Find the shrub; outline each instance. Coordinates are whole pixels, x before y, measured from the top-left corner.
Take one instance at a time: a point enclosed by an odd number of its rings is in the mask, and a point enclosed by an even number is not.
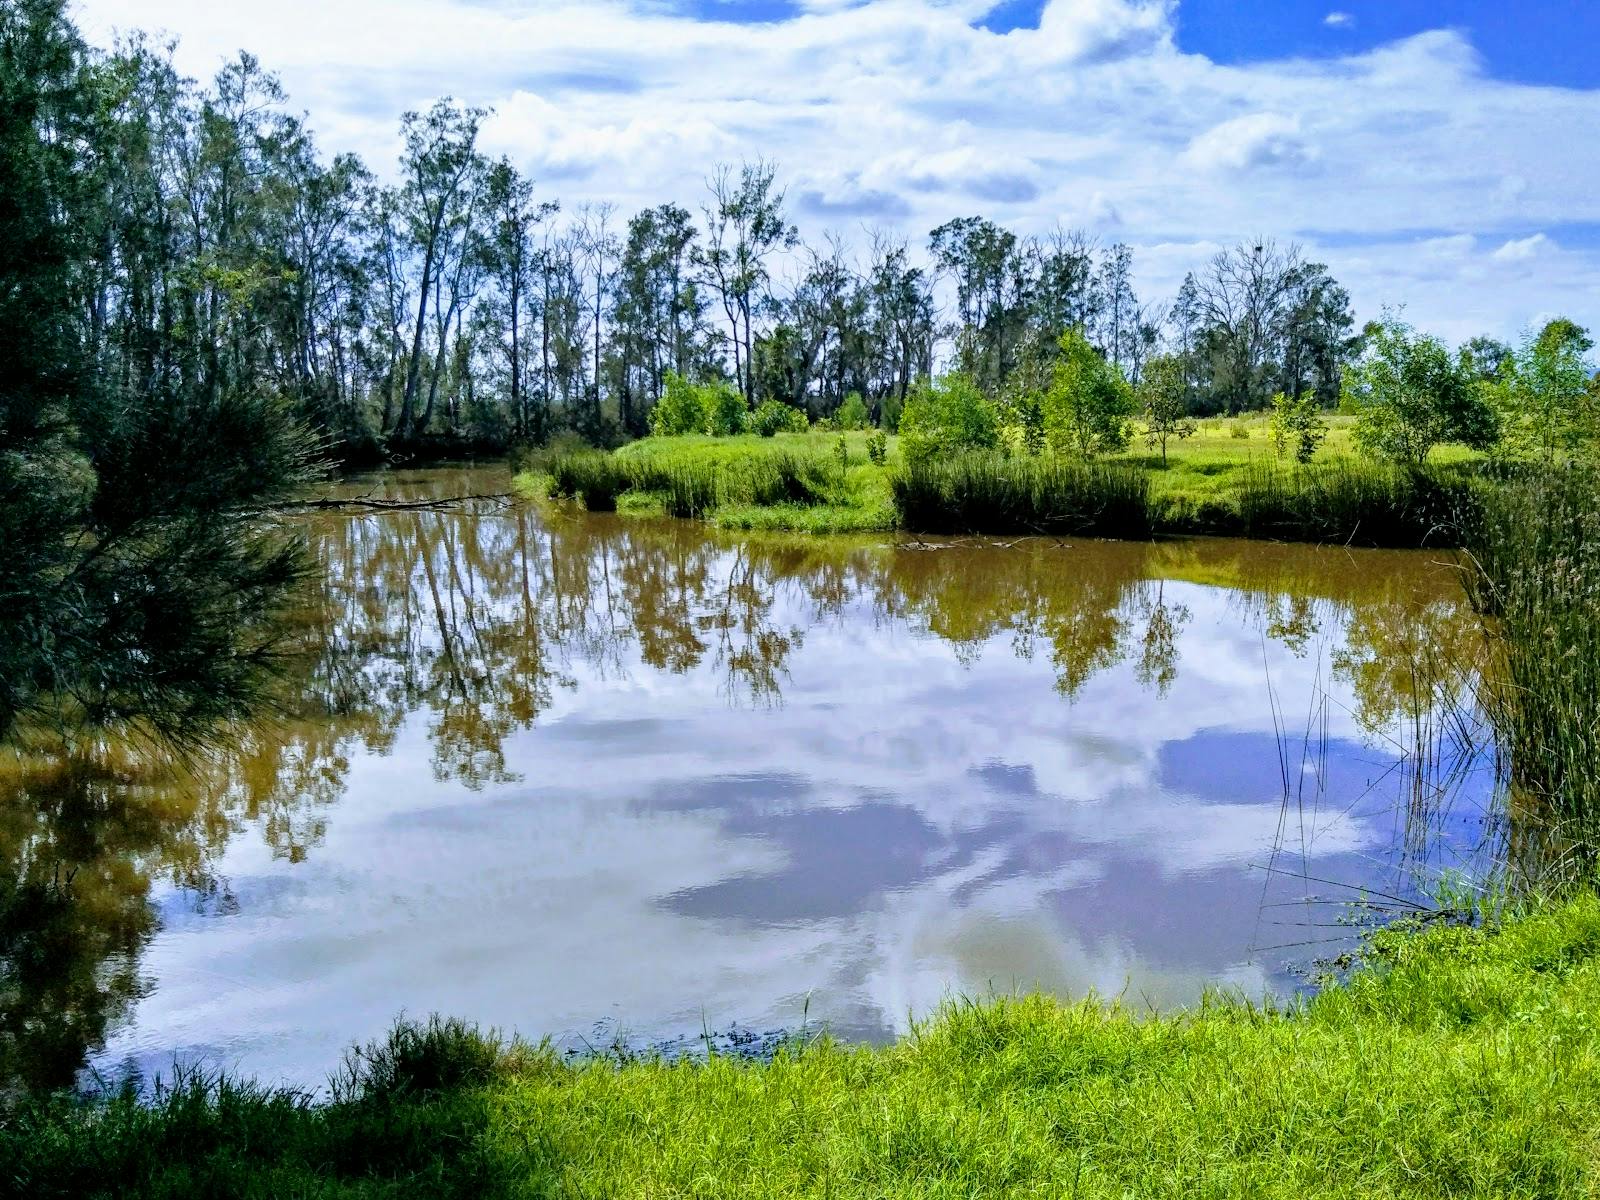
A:
[[[1364,355],[1344,372],[1341,406],[1357,416],[1351,433],[1356,444],[1373,457],[1420,466],[1437,443],[1456,442],[1484,450],[1497,441],[1497,421],[1480,388],[1469,372],[1437,338],[1419,333],[1392,316],[1367,326]]]
[[[1314,393],[1308,391],[1295,398],[1279,391],[1274,397],[1271,424],[1271,437],[1279,458],[1292,446],[1296,461],[1303,465],[1309,463],[1327,435],[1327,426],[1321,416]]]
[[[867,442],[867,453],[870,462],[877,466],[884,466],[887,460],[888,446],[887,434],[880,430],[870,435]]]
[[[903,412],[904,404],[899,395],[891,394],[883,399],[880,405],[880,427],[890,433],[898,433]]]
[[[717,382],[701,386],[706,420],[705,432],[714,436],[731,436],[741,432],[748,411],[743,397],[737,389],[725,382]]]
[[[696,385],[676,373],[667,373],[663,395],[651,411],[649,421],[652,435],[661,437],[703,434],[726,436],[739,432],[744,424],[746,410],[743,398],[729,383],[719,381]]]
[[[1230,437],[1241,440],[1247,440],[1252,436],[1248,425],[1241,421],[1235,421],[1230,424],[1229,429]]]
[[[1062,334],[1050,383],[1042,398],[1044,437],[1053,450],[1082,458],[1121,451],[1129,442],[1128,418],[1134,413],[1134,395],[1118,369],[1100,354],[1076,328]]]
[[[781,432],[804,433],[808,427],[806,415],[799,408],[769,398],[744,418],[745,431],[764,437],[772,437]]]
[[[899,424],[902,455],[909,461],[922,460],[964,451],[994,449],[999,443],[999,420],[995,407],[967,375],[956,373],[916,387],[907,399]]]
[[[870,414],[865,403],[859,393],[850,392],[834,414],[835,424],[839,429],[849,431],[859,431],[870,427]]]

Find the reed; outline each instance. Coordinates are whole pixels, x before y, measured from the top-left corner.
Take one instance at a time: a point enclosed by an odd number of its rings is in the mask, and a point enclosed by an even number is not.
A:
[[[891,475],[891,488],[901,527],[926,533],[988,533],[1029,532],[1133,538],[1149,536],[1154,525],[1148,472],[1124,465],[1081,462],[1052,456],[1020,457],[975,452],[941,460],[913,461]]]
[[[554,496],[580,499],[589,512],[615,512],[618,495],[634,485],[627,464],[618,461],[614,456],[600,451],[583,451],[553,456],[546,469],[550,480],[550,493]]]
[[[1468,593],[1491,627],[1493,663],[1481,688],[1483,707],[1495,728],[1502,749],[1511,820],[1523,841],[1539,841],[1538,854],[1518,857],[1542,862],[1544,875],[1556,873],[1561,883],[1592,878],[1600,846],[1600,477],[1593,469],[1575,467],[1509,474],[1483,489],[1471,520],[1464,524],[1463,541],[1469,558]]]
[[[1417,547],[1455,544],[1477,489],[1474,476],[1465,471],[1436,468],[1412,468],[1347,459],[1317,466],[1297,466],[1257,460],[1244,470],[1237,489],[1238,532],[1249,537],[1345,543],[1387,547]]]

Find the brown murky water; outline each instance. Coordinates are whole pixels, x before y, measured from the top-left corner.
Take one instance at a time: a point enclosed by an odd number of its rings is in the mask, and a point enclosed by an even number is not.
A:
[[[1482,810],[1425,796],[1406,755],[1424,742],[1439,767],[1435,684],[1470,672],[1480,639],[1451,564],[1438,556],[1207,540],[1169,544],[741,538],[686,524],[478,505],[477,509],[305,517],[328,570],[287,714],[241,729],[229,750],[189,774],[150,770],[134,746],[87,746],[91,768],[8,764],[0,775],[0,866],[10,884],[0,916],[0,1071],[38,1083],[68,1078],[85,1056],[101,1071],[167,1071],[176,1057],[316,1087],[350,1041],[379,1034],[398,1013],[442,1012],[571,1043],[824,1023],[845,1038],[889,1039],[948,995],[1035,988],[1172,1006],[1217,983],[1258,995],[1295,986],[1291,965],[1324,950],[1338,910],[1298,902],[1308,894],[1348,899],[1351,884],[1403,895],[1481,852]],[[503,491],[504,472],[457,469],[404,473],[345,486],[392,497]]]

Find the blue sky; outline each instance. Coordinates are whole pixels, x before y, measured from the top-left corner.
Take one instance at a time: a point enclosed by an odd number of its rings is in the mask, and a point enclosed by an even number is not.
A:
[[[1600,86],[1600,4],[1592,0],[1294,0],[1182,0],[1175,23],[1178,47],[1222,63],[1252,63],[1292,57],[1329,59],[1361,52],[1430,30],[1452,28],[1464,32],[1483,59],[1488,73],[1496,78],[1536,84],[1584,88]],[[985,26],[999,31],[1038,25],[1043,0],[1004,0],[984,20]],[[773,5],[757,1],[748,6],[752,15]]]
[[[793,216],[811,237],[832,229],[857,242],[878,226],[922,245],[929,228],[953,217],[982,212],[1024,233],[1066,226],[1134,245],[1141,296],[1158,301],[1220,248],[1243,238],[1296,241],[1348,283],[1363,317],[1391,304],[1451,339],[1489,331],[1506,337],[1558,311],[1595,326],[1600,319],[1600,3],[1394,0],[568,0],[275,0],[272,5],[218,4],[211,0],[77,0],[89,36],[106,42],[119,27],[166,31],[180,39],[179,66],[204,76],[242,47],[277,71],[330,150],[357,150],[381,173],[395,160],[397,115],[446,93],[493,109],[484,144],[521,165],[569,209],[587,200],[614,200],[620,215],[669,199],[698,210],[713,165],[761,155],[778,162]]]

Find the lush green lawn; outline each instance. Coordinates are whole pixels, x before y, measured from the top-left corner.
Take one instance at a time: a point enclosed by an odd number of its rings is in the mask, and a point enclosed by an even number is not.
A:
[[[764,438],[755,436],[646,438],[617,451],[619,461],[661,468],[734,471],[758,458],[786,455],[816,461],[826,467],[829,483],[825,494],[805,503],[760,504],[734,496],[713,509],[708,518],[722,527],[736,529],[780,529],[820,532],[888,530],[897,525],[888,472],[900,463],[898,438],[889,437],[887,466],[877,466],[868,461],[868,433],[847,433],[848,466],[841,471],[836,458],[838,433],[813,432]],[[1191,438],[1170,441],[1166,461],[1139,436],[1125,453],[1106,460],[1148,470],[1156,528],[1172,531],[1238,531],[1240,492],[1252,468],[1282,464],[1272,443],[1268,417],[1206,419]],[[1350,439],[1350,417],[1328,416],[1329,433],[1315,461],[1322,466],[1361,465]],[[620,495],[617,507],[625,513],[659,514],[666,510],[662,491],[633,489]],[[1441,465],[1470,459],[1474,455],[1457,447],[1437,449],[1432,462]],[[536,471],[521,476],[520,486],[529,494],[544,494]]]
[[[0,1132],[0,1177],[24,1196],[1029,1197],[1576,1197],[1596,1194],[1600,1154],[1600,902],[1587,894],[1486,932],[1457,928],[1381,936],[1371,964],[1286,1013],[1223,999],[1171,1017],[1028,998],[958,1006],[884,1050],[811,1042],[766,1063],[598,1062],[574,1067],[537,1048],[496,1049],[461,1029],[409,1035],[372,1060],[354,1097],[321,1107],[246,1089],[193,1088],[157,1104],[61,1105],[9,1121]]]

